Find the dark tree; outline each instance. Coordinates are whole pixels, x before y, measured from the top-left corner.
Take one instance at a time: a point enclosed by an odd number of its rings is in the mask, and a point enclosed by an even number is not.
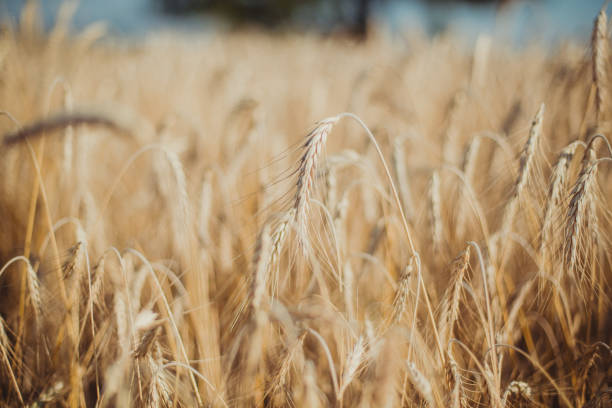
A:
[[[308,8],[316,10],[324,10],[328,13],[323,20],[327,22],[328,26],[319,28],[325,30],[340,28],[344,31],[349,31],[359,37],[365,37],[369,16],[371,0],[155,0],[162,5],[163,12],[174,14],[205,13],[217,15],[229,21],[237,26],[253,24],[262,25],[268,28],[273,28],[294,23],[295,15],[301,10]]]

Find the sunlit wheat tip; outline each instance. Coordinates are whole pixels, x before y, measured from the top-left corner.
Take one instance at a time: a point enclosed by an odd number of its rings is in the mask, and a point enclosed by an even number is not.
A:
[[[300,242],[304,249],[307,245],[307,219],[310,206],[310,200],[315,188],[315,177],[319,160],[325,145],[328,135],[339,118],[333,117],[324,120],[318,123],[314,130],[306,137],[306,141],[302,147],[304,152],[299,162],[298,172],[298,176],[294,201],[295,216]]]

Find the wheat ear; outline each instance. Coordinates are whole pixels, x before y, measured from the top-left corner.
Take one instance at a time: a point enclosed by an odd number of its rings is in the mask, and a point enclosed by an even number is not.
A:
[[[470,143],[466,149],[464,156],[462,168],[466,183],[462,184],[460,194],[459,208],[457,213],[458,215],[456,230],[456,236],[460,237],[464,235],[466,230],[467,213],[469,198],[469,190],[468,185],[472,185],[476,169],[478,155],[480,148],[481,138],[477,136]]]
[[[609,56],[609,47],[607,29],[607,18],[605,10],[602,8],[595,20],[591,39],[592,51],[592,73],[596,91],[596,119],[598,123],[602,120],[603,113],[608,99],[608,77],[607,73]]]
[[[411,258],[411,260],[409,263],[403,270],[400,276],[398,284],[393,302],[392,323],[396,324],[400,322],[405,311],[409,292],[410,288],[410,278],[414,270],[414,265]]]
[[[313,193],[315,186],[315,177],[318,163],[328,136],[338,118],[334,117],[319,122],[313,130],[309,133],[303,146],[304,152],[299,162],[297,183],[295,196],[294,198],[295,220],[298,232],[298,238],[303,250],[306,250],[307,244],[307,220],[310,204],[310,199]]]
[[[443,231],[441,209],[440,177],[438,172],[434,171],[432,174],[429,187],[429,206],[430,210],[429,214],[430,220],[432,244],[434,253],[437,254],[441,249],[443,238]]]
[[[451,273],[453,281],[448,288],[444,298],[443,309],[440,324],[440,334],[441,340],[445,345],[453,336],[453,331],[455,323],[458,317],[460,299],[463,286],[463,282],[469,265],[470,255],[470,245],[463,252],[453,260],[452,264]]]
[[[271,243],[270,234],[269,232],[270,228],[267,223],[262,229],[257,240],[252,263],[252,278],[250,292],[251,304],[255,312],[259,310],[266,294],[268,271],[269,271],[267,261],[270,255]]]
[[[574,274],[578,258],[579,243],[582,241],[587,223],[588,213],[591,208],[590,204],[594,197],[595,179],[597,162],[589,164],[582,169],[570,195],[570,201],[567,213],[567,222],[565,230],[565,239],[564,258],[566,266],[570,273]]]
[[[553,168],[551,178],[541,231],[540,251],[544,250],[550,243],[551,238],[555,212],[562,205],[562,196],[565,185],[567,181],[568,172],[573,158],[575,154],[577,147],[584,142],[576,141],[563,148]]]
[[[429,406],[435,406],[433,393],[431,384],[427,378],[419,371],[414,363],[407,361],[407,369],[408,375],[412,384]]]
[[[501,231],[502,236],[507,236],[511,231],[518,204],[519,199],[527,183],[534,161],[535,154],[542,130],[542,126],[545,107],[543,103],[538,110],[532,122],[528,138],[520,154],[520,163],[518,176],[514,185],[514,190],[512,196],[506,205],[503,216]]]

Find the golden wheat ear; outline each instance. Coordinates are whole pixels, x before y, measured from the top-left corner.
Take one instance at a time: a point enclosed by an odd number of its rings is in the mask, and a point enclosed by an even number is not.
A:
[[[593,81],[596,91],[595,97],[596,105],[596,120],[598,125],[603,121],[609,98],[609,81],[608,77],[609,61],[609,41],[607,27],[607,17],[605,9],[606,5],[604,5],[596,18],[594,23],[591,41],[592,55],[592,71]]]
[[[295,211],[294,220],[296,224],[299,243],[305,253],[308,249],[307,224],[308,215],[310,207],[310,200],[316,187],[315,178],[320,159],[328,136],[338,119],[337,116],[320,121],[313,130],[309,133],[303,146],[303,154],[300,160],[298,168],[298,175],[293,207]]]

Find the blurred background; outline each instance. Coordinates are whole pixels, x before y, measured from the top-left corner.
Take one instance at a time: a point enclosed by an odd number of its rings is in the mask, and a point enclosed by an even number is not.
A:
[[[230,30],[253,26],[267,30],[306,30],[329,34],[345,34],[363,39],[372,23],[386,28],[392,33],[404,33],[408,31],[419,31],[430,36],[445,32],[471,39],[482,33],[504,37],[516,45],[538,41],[551,45],[573,38],[583,42],[588,41],[593,19],[603,4],[603,0],[103,0],[81,0],[73,20],[75,30],[94,22],[105,21],[111,34],[138,38],[153,31],[168,30],[190,33]],[[16,21],[27,0],[0,0],[0,19]],[[45,0],[40,2],[46,28],[53,24],[59,7],[66,0]]]

